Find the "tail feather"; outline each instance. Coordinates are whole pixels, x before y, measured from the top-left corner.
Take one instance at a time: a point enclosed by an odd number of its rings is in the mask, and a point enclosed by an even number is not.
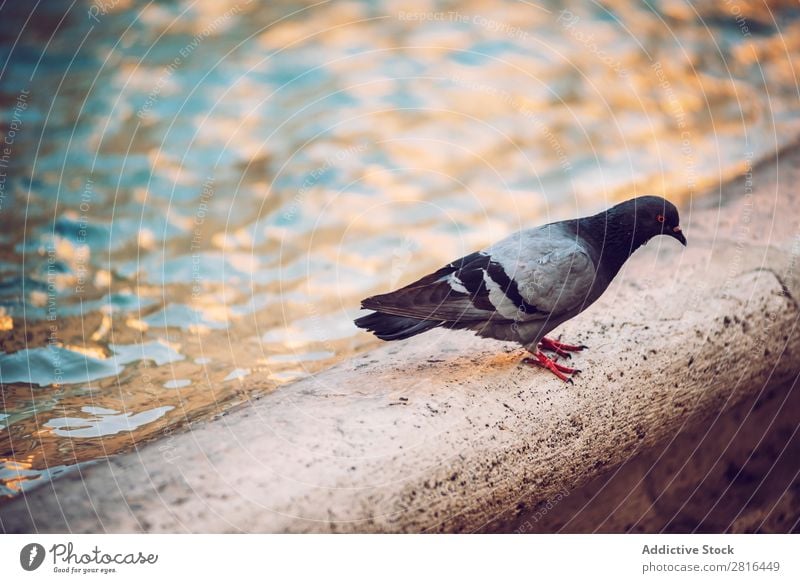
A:
[[[442,322],[425,320],[402,316],[393,315],[380,312],[375,312],[354,320],[358,327],[371,331],[379,338],[383,340],[399,340],[408,338],[429,330],[442,324]]]

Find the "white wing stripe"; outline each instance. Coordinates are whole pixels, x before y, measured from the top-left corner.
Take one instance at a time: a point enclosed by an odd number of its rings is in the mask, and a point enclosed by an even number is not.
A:
[[[524,315],[513,302],[507,296],[499,284],[492,279],[487,270],[482,270],[484,281],[489,292],[489,300],[494,305],[497,312],[505,318],[515,320]]]

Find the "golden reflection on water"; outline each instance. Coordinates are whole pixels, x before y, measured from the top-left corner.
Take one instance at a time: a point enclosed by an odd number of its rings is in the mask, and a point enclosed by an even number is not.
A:
[[[42,57],[42,51],[65,6],[54,1],[22,34],[0,93],[6,137],[15,134],[2,194],[0,243],[0,376],[3,400],[0,439],[0,496],[7,496],[85,461],[102,459],[199,419],[211,418],[278,386],[332,365],[376,343],[351,325],[361,297],[396,286],[525,225],[591,211],[632,194],[659,193],[681,200],[743,169],[796,138],[800,116],[797,87],[800,23],[795,2],[655,2],[653,10],[622,0],[565,9],[555,2],[340,2],[323,4],[207,2],[118,2],[87,20],[88,3],[64,22]],[[2,16],[22,31],[26,11],[12,7]],[[17,37],[2,33],[0,44],[9,49]],[[58,86],[68,66],[68,83]]]

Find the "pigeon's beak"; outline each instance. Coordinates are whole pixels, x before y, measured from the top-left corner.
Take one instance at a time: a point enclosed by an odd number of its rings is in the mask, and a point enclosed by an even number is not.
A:
[[[680,227],[681,226],[677,226],[672,229],[671,237],[672,236],[685,246],[687,246],[687,241]]]

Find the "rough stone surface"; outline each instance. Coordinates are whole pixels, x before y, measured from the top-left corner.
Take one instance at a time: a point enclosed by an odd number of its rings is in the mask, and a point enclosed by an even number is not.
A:
[[[642,532],[686,533],[757,532],[778,533],[797,532],[800,519],[800,481],[797,476],[800,456],[800,436],[797,431],[800,406],[800,391],[784,386],[764,391],[705,423],[688,428],[664,443],[645,451],[582,487],[571,490],[566,488],[549,499],[526,505],[488,524],[483,530],[527,533]]]
[[[798,151],[794,150],[682,210],[690,246],[685,252],[673,239],[659,238],[637,253],[599,303],[558,331],[566,339],[591,346],[572,360],[583,372],[572,387],[543,371],[520,365],[523,352],[512,345],[478,339],[468,333],[437,331],[400,343],[390,344],[319,375],[284,388],[226,416],[72,474],[0,507],[1,528],[8,532],[354,532],[577,531],[792,530],[798,518],[797,452],[798,399],[794,390],[799,368],[797,234]],[[774,456],[776,464],[759,461],[760,456]]]

